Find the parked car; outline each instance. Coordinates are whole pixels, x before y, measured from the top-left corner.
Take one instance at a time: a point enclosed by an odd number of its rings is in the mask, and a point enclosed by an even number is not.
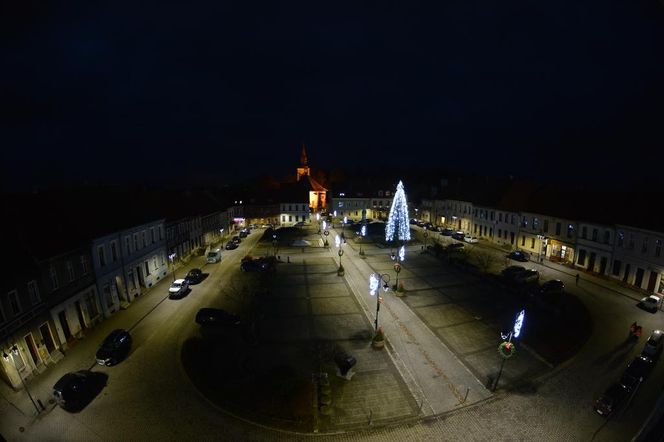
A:
[[[214,326],[235,325],[239,325],[242,323],[240,316],[228,312],[222,309],[214,308],[201,308],[197,313],[195,319],[196,323],[203,326]]]
[[[656,295],[650,295],[650,296],[642,298],[640,302],[636,305],[639,307],[654,314],[658,310],[660,303],[660,297]]]
[[[464,241],[465,236],[466,236],[464,232],[460,231],[456,231],[451,235],[453,239],[455,239],[459,241]]]
[[[232,237],[231,240],[232,241],[238,244],[241,243],[241,240],[239,236],[237,235],[236,235]]]
[[[655,362],[651,358],[641,355],[639,355],[632,360],[623,374],[620,380],[620,384],[622,385],[630,391],[635,390],[648,376]]]
[[[466,235],[465,237],[464,235],[464,241],[468,243],[478,243],[478,238],[475,236]]]
[[[209,252],[206,259],[207,263],[216,263],[221,261],[221,251],[220,249],[216,249]]]
[[[454,251],[456,251],[463,250],[465,246],[464,245],[463,243],[453,243],[451,244],[450,244],[444,249],[449,252]]]
[[[125,329],[116,329],[107,336],[102,343],[96,354],[96,361],[99,365],[112,366],[125,359],[130,351],[132,343],[132,337]]]
[[[248,235],[247,231],[245,230],[241,230],[239,233],[239,238],[246,238]]]
[[[169,298],[174,299],[178,298],[182,298],[186,293],[189,288],[189,284],[186,279],[178,279],[173,282],[169,288]]]
[[[61,408],[71,412],[79,411],[95,397],[101,390],[106,385],[107,375],[86,370],[67,373],[59,379],[53,387],[52,394],[55,401]]]
[[[530,254],[526,252],[518,250],[517,250],[507,254],[507,257],[513,260],[519,261],[522,262],[526,262],[530,260]]]
[[[605,417],[612,417],[618,412],[629,397],[630,391],[624,386],[619,383],[616,383],[609,387],[594,403],[594,410],[599,414]]]
[[[507,279],[511,280],[512,279],[517,275],[520,273],[526,271],[525,267],[516,265],[512,265],[502,270],[501,275]]]
[[[202,270],[197,268],[194,268],[189,271],[185,277],[185,278],[189,284],[195,284],[199,282],[203,279],[203,274]]]
[[[299,221],[294,224],[294,227],[304,227],[305,223],[303,221]]]
[[[653,360],[653,361],[657,359],[661,356],[664,345],[664,333],[660,330],[654,330],[646,342],[643,349],[641,354]]]
[[[514,275],[513,279],[515,282],[523,284],[537,282],[540,276],[539,272],[535,269],[527,269],[523,271]]]
[[[255,229],[257,228],[256,224],[249,224],[248,227],[250,229]]]
[[[556,279],[554,280],[549,280],[544,282],[541,286],[539,292],[543,294],[561,295],[563,293],[565,285],[561,280]]]
[[[448,228],[444,228],[443,230],[442,228],[441,234],[444,236],[452,236],[452,235],[455,231],[452,229]]]
[[[244,272],[254,272],[252,271],[261,272],[272,271],[276,270],[276,260],[272,257],[267,258],[259,258],[255,259],[251,258],[248,259],[244,258],[241,263],[241,270]]]
[[[238,248],[238,243],[237,243],[233,241],[228,241],[226,245],[225,244],[225,249],[228,250],[232,250]]]

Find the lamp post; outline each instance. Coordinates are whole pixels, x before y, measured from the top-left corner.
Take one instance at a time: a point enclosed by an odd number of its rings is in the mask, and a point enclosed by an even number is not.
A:
[[[274,255],[276,258],[277,252],[277,244],[278,246],[277,235],[275,234],[272,235],[273,239],[272,243],[273,245]]]
[[[382,282],[382,287],[385,293],[389,290],[389,282],[390,278],[389,274],[381,274],[371,273],[369,280],[369,292],[371,296],[376,296],[377,301],[376,304],[375,331],[378,331],[378,319],[379,315],[380,305],[383,299],[380,295],[380,288]]]
[[[539,238],[540,244],[539,257],[538,261],[539,263],[543,262],[543,256],[542,258],[544,244],[545,246],[548,240],[546,236],[541,235],[537,235],[538,240]]]
[[[38,414],[42,411],[37,405],[30,392],[24,380],[19,371],[18,367],[16,363],[16,357],[20,357],[19,354],[19,350],[17,346],[13,345],[10,350],[13,354],[12,358],[18,375],[21,380],[22,384],[28,395]],[[10,357],[7,353],[3,352],[3,357],[7,362]]]
[[[424,235],[423,233],[424,239],[424,250],[426,250],[427,245],[428,233],[427,229],[425,227]]]
[[[525,316],[525,310],[521,310],[516,317],[513,329],[506,334],[501,332],[501,337],[503,341],[498,348],[499,353],[502,357],[500,368],[496,378],[491,388],[491,391],[495,391],[499,382],[503,369],[506,360],[512,357],[516,350],[515,345],[512,341],[512,338],[517,338],[520,336]]]
[[[339,263],[339,268],[341,271],[342,267],[341,262],[341,256],[342,258],[344,252],[343,251],[341,247],[343,243],[342,243],[340,238],[339,235],[336,235],[335,238],[335,245],[339,250],[338,249]]]
[[[362,244],[364,241],[365,236],[366,238],[366,224],[363,224],[360,231],[361,237],[359,255],[363,257],[364,257],[364,252],[362,248]]]
[[[172,273],[173,279],[174,282],[176,280],[175,275],[175,270],[174,259],[176,256],[176,252],[169,254],[168,257],[171,263],[173,269]]]
[[[401,262],[405,260],[405,247],[403,244],[396,254],[393,250],[390,255],[392,260],[395,261],[394,268],[396,274],[396,278],[394,287],[394,291],[398,293],[398,277],[401,270]]]

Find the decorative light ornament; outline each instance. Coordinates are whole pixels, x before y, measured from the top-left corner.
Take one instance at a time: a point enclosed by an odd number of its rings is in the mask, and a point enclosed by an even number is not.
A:
[[[405,246],[402,246],[399,250],[399,257],[401,262],[403,262],[405,259]]]
[[[323,221],[322,224],[322,230],[326,230],[326,221]]]
[[[361,236],[364,237],[366,236],[366,225],[363,225],[361,229]]]
[[[516,320],[514,324],[513,333],[513,337],[515,338],[519,337],[523,323],[525,315],[525,310],[522,310],[517,316]]]
[[[344,224],[347,224],[347,216],[344,216],[343,221]]]
[[[340,247],[340,239],[339,235],[336,235],[335,238],[335,245],[336,247]]]
[[[319,221],[320,219],[320,213],[316,213],[316,220]]]
[[[375,274],[371,273],[369,281],[369,286],[370,294],[371,296],[375,296],[379,287],[379,281]]]
[[[399,181],[395,195],[392,203],[385,230],[386,234],[386,241],[392,241],[396,238],[402,241],[406,241],[411,239],[410,234],[409,220],[407,202],[402,181]]]

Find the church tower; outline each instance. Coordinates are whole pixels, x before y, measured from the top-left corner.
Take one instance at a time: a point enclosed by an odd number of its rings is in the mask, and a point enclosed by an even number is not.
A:
[[[308,165],[308,161],[306,152],[306,148],[304,144],[303,143],[300,158],[300,167],[297,168],[297,181],[299,181],[301,176],[309,176],[310,174],[310,169]]]

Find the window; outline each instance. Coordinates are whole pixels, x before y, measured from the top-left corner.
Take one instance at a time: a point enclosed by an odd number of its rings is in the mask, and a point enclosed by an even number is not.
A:
[[[282,222],[285,222],[286,220],[286,216],[284,215],[282,215]]]
[[[514,225],[515,225],[516,219],[516,215],[512,214],[511,219],[511,224]]]
[[[86,255],[82,255],[80,258],[82,270],[82,274],[86,275],[89,271],[89,263],[88,259]]]
[[[501,213],[499,213],[499,222],[502,222],[503,220],[503,214]]]
[[[58,288],[58,281],[57,274],[56,270],[54,266],[51,266],[49,270],[49,274],[51,281],[52,289],[54,290]]]
[[[145,271],[146,275],[150,275],[149,266],[148,261],[145,261],[144,263]]]
[[[521,222],[522,227],[527,227],[528,223],[527,219],[524,215],[522,218],[522,224]]]
[[[163,227],[161,224],[159,227],[159,239],[162,240],[164,239]]]
[[[116,262],[118,259],[117,249],[117,245],[116,241],[112,241],[111,244],[111,248],[112,262]]]
[[[146,247],[147,244],[146,239],[146,232],[144,229],[141,233],[141,246],[142,248]]]
[[[535,248],[535,238],[531,238],[531,244],[530,248],[533,249]]]
[[[630,249],[634,249],[634,236],[631,232],[629,236],[628,248]]]
[[[662,244],[662,240],[661,239],[657,239],[655,242],[655,247],[654,256],[656,257],[660,257],[661,253]]]
[[[573,224],[568,224],[567,229],[567,235],[570,239],[572,237],[574,232],[574,228]]]
[[[344,203],[343,201],[339,201],[338,203],[338,207],[340,208],[344,207]]]
[[[153,227],[150,228],[151,236],[151,243],[155,243],[155,228]]]
[[[288,221],[291,222],[292,222],[292,215],[289,215],[288,218],[289,218]]]
[[[548,233],[549,225],[548,219],[545,219],[543,223],[543,231],[544,233]]]
[[[165,264],[165,257],[163,253],[160,256],[160,261],[162,266],[166,265]]]
[[[107,283],[106,285],[103,286],[104,299],[106,300],[106,304],[109,308],[113,306],[113,300],[110,287]]]
[[[525,238],[526,240],[525,236],[522,236],[522,244],[520,245],[525,246]]]
[[[493,211],[490,212],[490,217],[491,221],[494,221],[495,219],[495,212]]]
[[[298,222],[299,222],[299,215],[296,215],[295,217],[295,221]]]
[[[581,266],[585,266],[586,262],[586,250],[582,249],[580,249],[577,260],[577,264]]]
[[[133,270],[129,270],[127,276],[127,277],[131,291],[136,289],[136,283],[134,278],[134,274]]]
[[[533,220],[532,225],[535,230],[539,228],[539,219],[536,217],[534,217]]]
[[[586,239],[587,235],[587,227],[585,226],[582,227],[581,237],[582,239]]]
[[[135,251],[139,250],[138,243],[138,235],[139,234],[135,233],[133,235],[133,250]]]
[[[383,191],[378,191],[378,196],[381,197],[383,196]]]
[[[560,235],[561,233],[561,223],[559,222],[556,223],[556,228],[555,233],[556,235]]]
[[[37,304],[40,300],[38,288],[36,281],[32,280],[27,283],[27,289],[29,297],[29,299],[32,305],[33,305]]]
[[[11,311],[14,316],[20,314],[21,310],[20,304],[18,298],[18,292],[15,290],[11,290],[13,291],[8,292],[9,303],[10,305]]]
[[[287,206],[289,207],[288,210],[288,211],[292,211],[292,205]]]
[[[75,277],[75,274],[73,266],[70,260],[66,262],[66,267],[69,279],[70,282],[74,281]]]
[[[648,245],[648,239],[647,237],[643,239],[641,250],[641,253],[647,253]]]
[[[498,236],[499,238],[502,237],[502,229],[498,229]]]
[[[98,258],[100,266],[101,267],[105,266],[105,255],[104,246],[102,245],[103,246],[98,246]]]
[[[390,191],[385,191],[385,196],[388,197],[390,196]]]
[[[610,240],[610,231],[606,230],[604,233],[604,242],[605,244],[609,244]]]
[[[125,245],[126,253],[127,255],[131,254],[131,240],[129,236],[127,235],[124,237],[125,241]]]
[[[155,270],[158,268],[157,259],[156,255],[154,258],[153,256],[153,266]]]
[[[617,243],[618,246],[623,247],[624,245],[624,232],[622,231],[618,231]]]

